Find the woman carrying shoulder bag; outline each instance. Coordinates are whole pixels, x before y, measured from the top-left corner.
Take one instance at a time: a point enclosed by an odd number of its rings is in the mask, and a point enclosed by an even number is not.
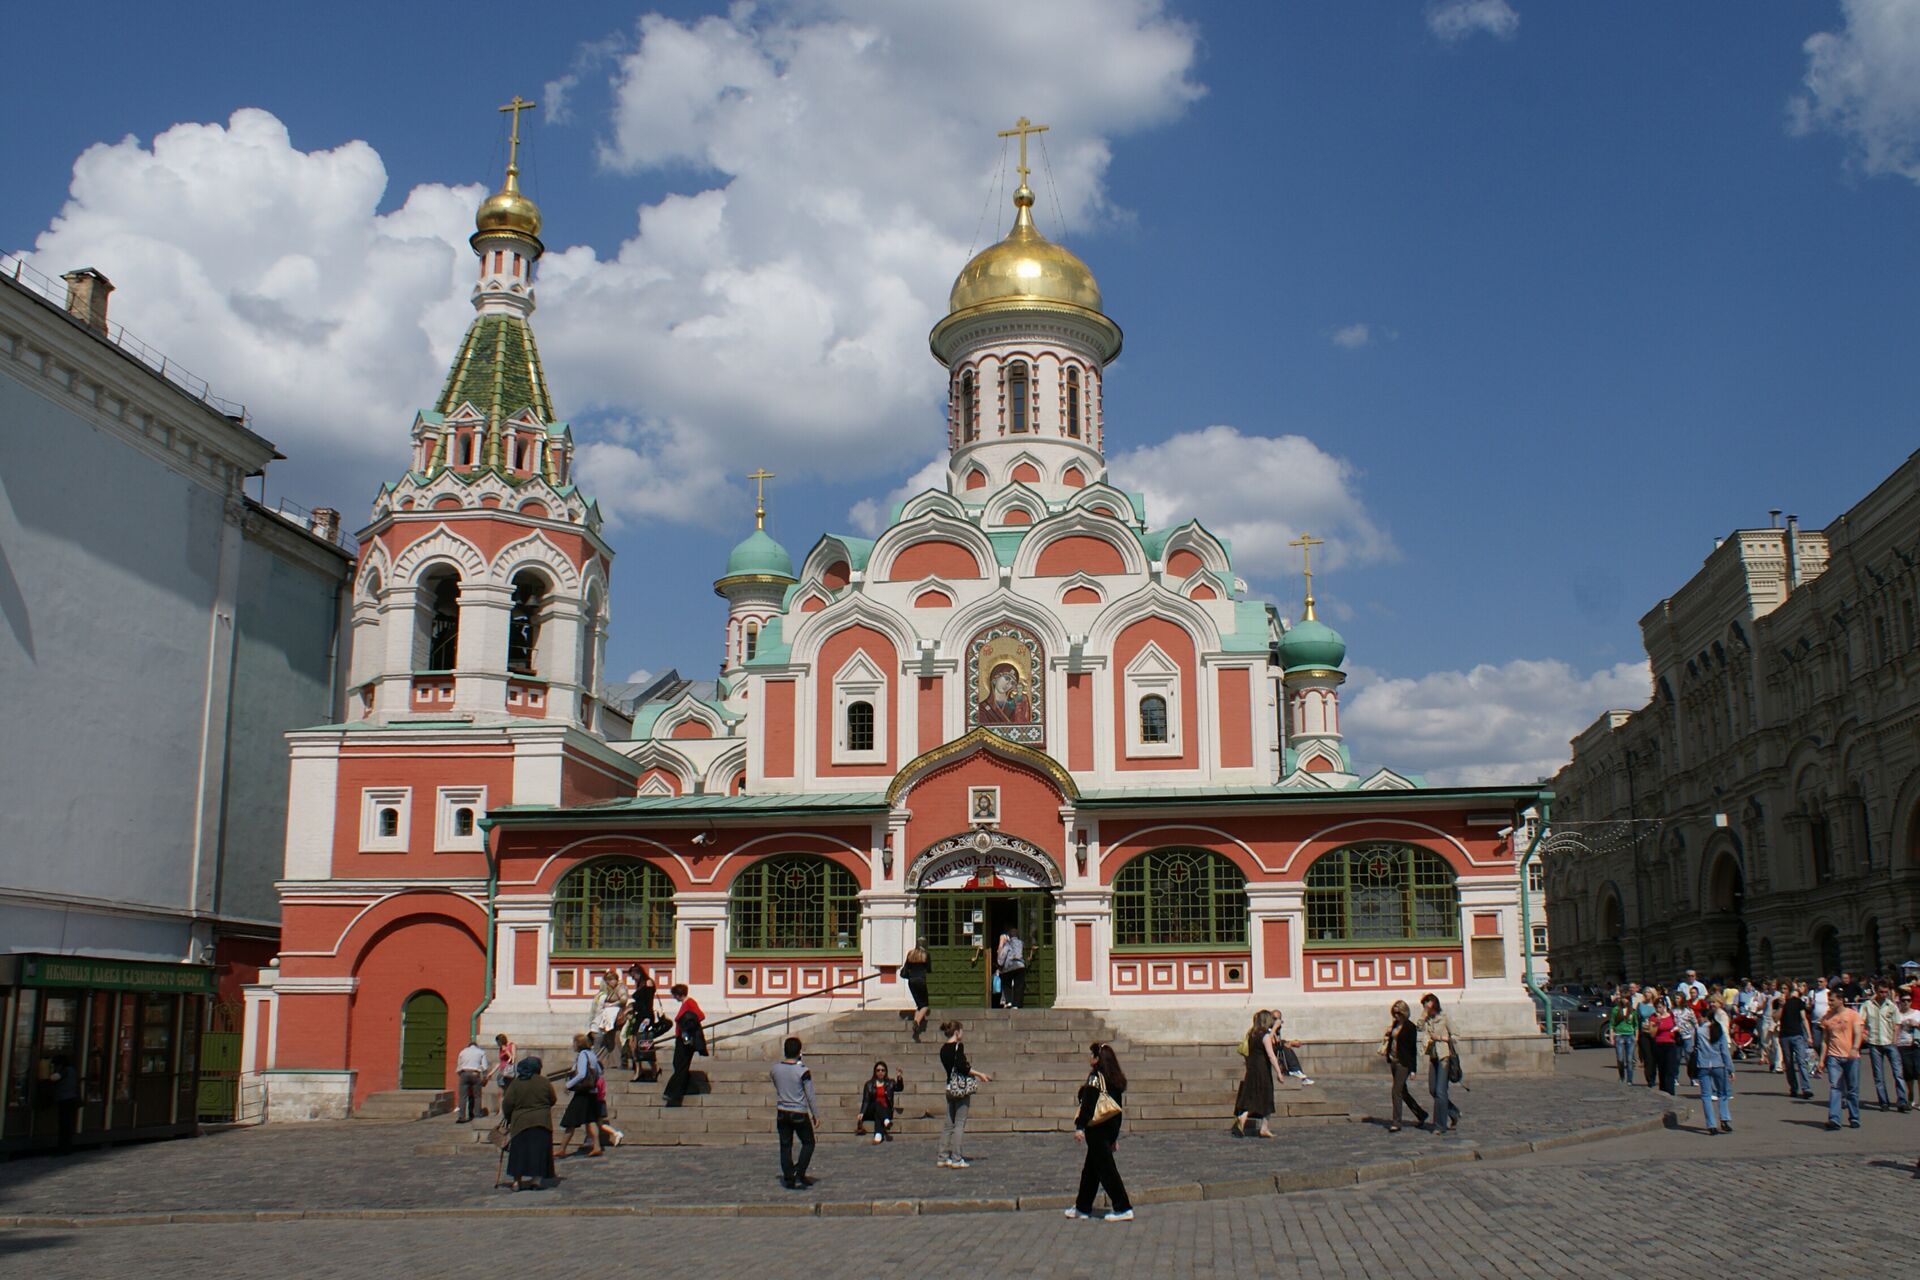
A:
[[[1432,1130],[1436,1135],[1444,1135],[1451,1126],[1457,1126],[1461,1114],[1450,1101],[1451,1071],[1457,1051],[1453,1030],[1436,994],[1429,993],[1422,997],[1423,1019],[1419,1027],[1426,1036],[1426,1049],[1429,1065],[1429,1090],[1434,1102]]]
[[[1090,1219],[1096,1190],[1105,1189],[1111,1204],[1105,1222],[1133,1222],[1134,1213],[1114,1158],[1123,1120],[1122,1103],[1127,1083],[1125,1075],[1110,1044],[1096,1043],[1090,1046],[1090,1074],[1078,1093],[1079,1107],[1075,1122],[1075,1138],[1087,1148],[1075,1206],[1065,1211],[1067,1219]]]
[[[942,1024],[940,1029],[947,1038],[940,1051],[940,1061],[946,1073],[946,1095],[947,1109],[937,1166],[943,1168],[965,1169],[971,1166],[962,1153],[967,1113],[978,1083],[991,1083],[992,1075],[972,1069],[962,1042],[963,1023],[950,1020]]]

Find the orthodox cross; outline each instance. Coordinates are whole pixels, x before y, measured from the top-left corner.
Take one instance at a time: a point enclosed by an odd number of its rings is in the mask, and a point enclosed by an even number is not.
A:
[[[1311,620],[1315,618],[1310,557],[1312,547],[1324,544],[1325,540],[1316,538],[1304,531],[1299,538],[1288,542],[1288,546],[1301,548],[1303,555],[1303,570],[1305,581],[1305,592],[1304,607],[1306,620]]]
[[[759,467],[755,472],[751,473],[746,477],[756,483],[756,529],[763,530],[765,513],[764,500],[764,482],[774,478],[776,474]]]
[[[1018,136],[1020,148],[1018,170],[1022,185],[1026,185],[1030,171],[1027,162],[1027,143],[1028,135],[1049,131],[1050,125],[1034,125],[1027,117],[1023,116],[1018,119],[1014,128],[998,132],[996,136],[1004,138]]]
[[[510,170],[516,169],[517,149],[519,141],[520,112],[533,108],[535,104],[525,100],[517,94],[511,102],[498,108],[502,113],[512,113],[512,126],[509,143],[510,147],[508,166]]]

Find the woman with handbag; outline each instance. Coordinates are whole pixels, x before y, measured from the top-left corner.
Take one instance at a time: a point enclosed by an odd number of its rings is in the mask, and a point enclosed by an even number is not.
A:
[[[1122,1104],[1127,1081],[1111,1045],[1097,1042],[1090,1047],[1090,1074],[1078,1093],[1079,1107],[1075,1122],[1075,1138],[1087,1148],[1075,1205],[1064,1213],[1070,1219],[1091,1219],[1095,1192],[1100,1189],[1106,1190],[1110,1206],[1106,1222],[1131,1222],[1135,1215],[1114,1158],[1123,1119]]]
[[[946,1119],[943,1127],[938,1167],[960,1169],[971,1167],[961,1151],[964,1140],[966,1118],[972,1097],[980,1083],[991,1083],[991,1075],[972,1069],[962,1042],[963,1024],[950,1020],[942,1024],[940,1030],[947,1038],[940,1051],[940,1061],[946,1073]]]
[[[552,1112],[557,1100],[552,1083],[541,1074],[540,1058],[529,1056],[516,1064],[503,1096],[501,1127],[505,1141],[504,1172],[516,1191],[539,1189],[542,1183],[555,1177],[552,1138]]]
[[[1243,1076],[1234,1104],[1236,1115],[1230,1130],[1235,1137],[1249,1136],[1249,1123],[1256,1125],[1251,1134],[1261,1138],[1274,1138],[1267,1121],[1275,1110],[1275,1080],[1283,1073],[1275,1054],[1272,1014],[1265,1010],[1260,1010],[1238,1049],[1246,1060]]]
[[[597,1086],[604,1073],[600,1060],[593,1051],[591,1036],[579,1032],[573,1039],[576,1056],[572,1073],[565,1084],[571,1096],[561,1122],[563,1133],[559,1154],[564,1159],[575,1131],[584,1127],[590,1146],[583,1149],[581,1154],[592,1157],[603,1156],[601,1128],[601,1106],[597,1093]]]
[[[1432,1133],[1443,1135],[1460,1120],[1460,1112],[1450,1101],[1450,1089],[1457,1060],[1457,1047],[1450,1021],[1444,1013],[1438,996],[1430,992],[1422,997],[1423,1019],[1419,1028],[1426,1036],[1426,1052],[1429,1062],[1429,1091],[1433,1098]]]

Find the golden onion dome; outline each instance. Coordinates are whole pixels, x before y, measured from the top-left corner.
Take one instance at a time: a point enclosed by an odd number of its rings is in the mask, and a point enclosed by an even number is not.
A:
[[[519,189],[517,166],[510,165],[502,189],[483,201],[476,215],[477,233],[515,233],[536,239],[541,226],[541,215],[538,205]]]
[[[1031,212],[1034,194],[1023,182],[1013,195],[1018,211],[1013,227],[1006,238],[979,253],[962,269],[949,294],[951,314],[992,303],[1034,301],[1062,303],[1100,313],[1102,302],[1099,286],[1087,265],[1065,247],[1050,242],[1037,231]]]

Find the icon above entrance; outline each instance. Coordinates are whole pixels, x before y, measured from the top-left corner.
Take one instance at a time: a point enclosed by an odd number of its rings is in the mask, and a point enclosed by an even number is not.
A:
[[[1027,889],[1059,889],[1063,882],[1058,864],[1037,845],[996,830],[976,830],[951,836],[934,843],[916,856],[907,871],[906,886],[909,891],[986,888]]]

